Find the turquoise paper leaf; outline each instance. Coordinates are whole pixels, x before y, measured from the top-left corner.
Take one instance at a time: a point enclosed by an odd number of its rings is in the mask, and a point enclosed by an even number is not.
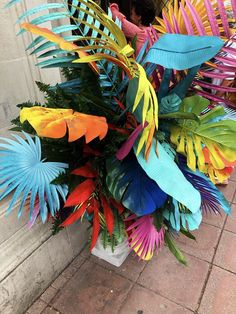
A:
[[[176,34],[165,34],[157,41],[154,44],[150,49],[144,61],[161,65],[166,68],[171,69],[180,70],[189,69],[193,67],[201,64],[209,60],[215,56],[220,50],[223,47],[224,43],[219,37],[213,36],[195,36]]]
[[[151,179],[153,179],[164,192],[169,195],[188,208],[192,213],[196,213],[200,208],[201,204],[201,200],[200,193],[195,189],[191,183],[187,181],[183,174],[174,161],[168,154],[159,142],[157,145],[158,156],[156,152],[156,145],[153,140],[148,161],[146,161],[142,152],[137,157],[139,163],[143,169]],[[135,152],[137,149],[137,145],[136,143]]]
[[[60,195],[65,202],[65,200],[68,190],[67,185],[55,185],[50,183],[60,175],[60,174],[65,172],[65,169],[69,167],[66,163],[52,162],[47,162],[41,159],[41,145],[40,140],[37,136],[33,139],[26,133],[22,132],[26,139],[26,140],[15,134],[11,134],[16,140],[1,138],[0,149],[0,191],[0,201],[13,192],[11,200],[8,207],[7,214],[11,211],[16,201],[20,198],[20,206],[18,212],[18,217],[20,217],[22,213],[24,205],[29,198],[30,202],[30,219],[32,219],[35,204],[37,199],[39,200],[40,214],[43,222],[47,221],[48,213],[48,207],[52,216],[60,207]]]

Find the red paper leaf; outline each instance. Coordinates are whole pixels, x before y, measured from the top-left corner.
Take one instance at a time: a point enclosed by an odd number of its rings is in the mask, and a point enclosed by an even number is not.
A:
[[[112,206],[117,209],[119,214],[122,214],[123,213],[125,209],[123,205],[122,204],[117,202],[115,199],[111,198],[109,201]]]
[[[112,210],[109,205],[106,199],[103,195],[100,195],[101,203],[101,204],[103,208],[105,218],[108,231],[111,237],[113,232],[114,226],[114,218]]]
[[[80,204],[86,201],[91,195],[94,192],[95,188],[95,184],[93,180],[89,179],[87,179],[76,187],[70,194],[64,206],[65,207],[75,206]]]
[[[128,135],[131,133],[127,130],[122,128],[117,127],[113,124],[110,124],[109,122],[108,126],[110,130],[113,130],[118,132],[122,134]]]
[[[117,103],[119,107],[123,110],[125,110],[125,107],[115,96],[114,99]]]
[[[93,178],[98,176],[97,171],[93,169],[90,163],[89,162],[87,163],[83,166],[74,170],[71,172],[72,174],[88,178]]]
[[[81,207],[70,215],[68,217],[60,226],[64,227],[68,226],[72,224],[78,220],[79,220],[86,210],[87,204],[87,202],[85,202]]]
[[[91,242],[90,251],[92,251],[92,250],[96,244],[99,234],[100,228],[100,221],[98,211],[98,203],[96,200],[96,205],[94,204],[95,205],[94,208],[93,226],[92,238]]]
[[[83,149],[83,153],[84,155],[88,155],[91,156],[89,155],[96,156],[102,156],[102,153],[100,151],[93,149],[89,146],[86,144],[85,143]]]

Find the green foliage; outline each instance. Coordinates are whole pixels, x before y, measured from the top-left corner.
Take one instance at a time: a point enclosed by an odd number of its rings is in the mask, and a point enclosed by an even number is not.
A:
[[[164,219],[163,214],[161,210],[162,209],[159,209],[155,211],[152,215],[154,219],[153,218],[153,223],[157,230],[158,231],[160,231],[163,226],[163,223]]]
[[[187,266],[187,262],[184,256],[180,250],[179,250],[174,241],[172,237],[168,231],[166,231],[165,234],[165,242],[171,252],[176,258],[179,262],[186,266]]]
[[[196,239],[194,235],[192,234],[187,230],[182,227],[181,226],[180,231],[184,236],[188,237],[188,238],[196,241]]]
[[[111,247],[113,253],[114,251],[116,246],[120,243],[126,238],[126,234],[125,227],[122,217],[118,214],[117,210],[115,210],[113,211],[114,215],[114,227],[112,236],[111,237],[107,229],[105,221],[104,221],[102,217],[101,222],[101,235],[102,243],[104,248]]]

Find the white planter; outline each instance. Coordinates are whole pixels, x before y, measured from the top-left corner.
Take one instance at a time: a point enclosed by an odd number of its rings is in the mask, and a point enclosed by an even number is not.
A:
[[[101,239],[100,235],[99,237],[96,244],[91,253],[95,256],[96,256],[117,267],[121,266],[126,259],[130,252],[130,249],[127,244],[127,240],[125,240],[121,243],[116,246],[114,252],[112,252],[111,247],[106,247],[108,248],[104,249]]]

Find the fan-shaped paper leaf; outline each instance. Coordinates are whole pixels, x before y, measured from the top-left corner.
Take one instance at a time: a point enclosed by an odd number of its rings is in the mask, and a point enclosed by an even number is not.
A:
[[[141,259],[145,260],[149,260],[153,257],[154,251],[162,247],[164,243],[164,237],[165,231],[162,227],[158,232],[153,223],[153,217],[150,215],[148,215],[135,219],[137,216],[133,215],[128,218],[128,220],[135,220],[128,228],[126,232],[130,232],[129,239],[129,245]]]
[[[23,208],[27,199],[30,199],[30,218],[32,218],[34,207],[36,203],[36,198],[39,203],[39,209],[43,223],[47,220],[48,212],[48,207],[52,216],[54,216],[55,211],[60,208],[59,194],[64,201],[68,190],[66,185],[55,185],[50,183],[54,180],[62,173],[64,173],[68,165],[64,163],[48,162],[41,160],[41,146],[39,138],[36,136],[34,141],[29,135],[23,132],[26,139],[26,141],[18,135],[13,135],[16,140],[1,138],[4,143],[0,143],[0,190],[4,190],[0,194],[0,201],[13,191],[14,193],[8,207],[8,212],[10,212],[17,199],[20,198],[20,207],[18,212],[18,216],[22,215]]]

